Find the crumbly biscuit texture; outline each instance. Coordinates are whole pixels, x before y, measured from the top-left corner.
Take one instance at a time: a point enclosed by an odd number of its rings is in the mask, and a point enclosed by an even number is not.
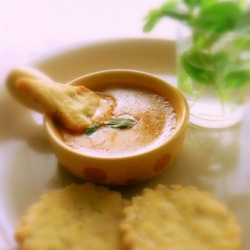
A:
[[[123,235],[123,249],[136,250],[164,250],[168,249],[175,250],[237,250],[241,249],[240,233],[240,229],[237,224],[234,217],[227,209],[224,205],[214,199],[211,194],[207,193],[198,192],[195,188],[191,187],[171,186],[168,188],[162,185],[158,185],[155,190],[148,189],[144,189],[142,195],[133,198],[131,205],[124,209],[125,218],[121,224],[120,228]]]
[[[91,118],[94,117],[97,110],[100,105],[100,97],[96,93],[85,88],[81,86],[72,86],[65,84],[56,83],[44,80],[36,80],[23,78],[17,81],[17,88],[26,93],[28,98],[30,98],[45,112],[51,115],[55,118],[68,130],[75,132],[81,132],[92,124]]]
[[[122,209],[128,205],[128,201],[124,200],[118,192],[111,191],[107,188],[89,183],[81,185],[72,184],[63,189],[54,191],[41,197],[41,200],[30,208],[27,214],[19,223],[16,233],[16,238],[20,245],[22,250],[78,250],[82,249],[95,250],[117,250],[121,249],[121,242],[119,226],[123,216]]]

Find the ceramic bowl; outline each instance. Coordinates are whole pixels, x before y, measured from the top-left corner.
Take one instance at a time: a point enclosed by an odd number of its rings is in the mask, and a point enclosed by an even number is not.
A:
[[[124,85],[129,84],[138,87],[143,87],[153,91],[169,100],[173,105],[177,115],[177,125],[175,130],[171,137],[157,146],[150,149],[126,156],[108,156],[90,155],[78,152],[65,144],[62,139],[61,133],[50,116],[44,114],[44,125],[46,133],[58,160],[61,165],[74,175],[82,179],[96,183],[108,185],[126,185],[141,182],[151,178],[159,174],[169,166],[180,150],[184,140],[189,118],[189,111],[187,101],[180,92],[172,85],[157,77],[147,73],[130,70],[108,70],[89,74],[71,81],[67,84],[78,86],[83,85],[91,90],[96,86],[103,83],[114,83],[118,82]]]

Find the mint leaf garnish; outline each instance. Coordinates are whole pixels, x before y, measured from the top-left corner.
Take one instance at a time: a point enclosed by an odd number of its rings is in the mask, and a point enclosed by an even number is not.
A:
[[[136,123],[136,121],[132,119],[124,118],[117,118],[103,122],[97,123],[92,124],[90,127],[85,130],[84,135],[89,136],[91,136],[98,128],[102,126],[106,126],[114,128],[122,129],[129,128],[135,125]]]
[[[93,124],[88,128],[86,129],[84,133],[86,136],[90,136],[91,135],[99,128],[101,124],[99,123],[95,123]]]
[[[110,127],[124,129],[124,128],[128,128],[133,126],[137,123],[132,119],[118,118],[112,120],[110,120],[104,123]]]

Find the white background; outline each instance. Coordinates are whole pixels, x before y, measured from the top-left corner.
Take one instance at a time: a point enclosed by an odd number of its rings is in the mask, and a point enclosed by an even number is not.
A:
[[[0,80],[3,79],[3,75],[15,64],[21,64],[29,60],[62,47],[72,45],[77,43],[116,38],[127,38],[144,37],[175,39],[175,24],[172,20],[166,19],[162,20],[151,33],[143,33],[144,18],[151,9],[160,7],[165,1],[163,0],[65,0],[0,0]]]

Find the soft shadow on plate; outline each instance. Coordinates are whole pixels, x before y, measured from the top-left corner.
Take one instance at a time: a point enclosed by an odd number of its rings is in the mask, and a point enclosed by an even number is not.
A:
[[[2,93],[2,97],[0,100],[0,106],[2,107],[0,110],[0,141],[17,140],[21,140],[25,141],[29,144],[31,148],[42,153],[43,152],[51,152],[51,148],[45,135],[43,128],[42,119],[42,115],[31,111],[23,106],[12,97],[2,85],[0,89]]]

